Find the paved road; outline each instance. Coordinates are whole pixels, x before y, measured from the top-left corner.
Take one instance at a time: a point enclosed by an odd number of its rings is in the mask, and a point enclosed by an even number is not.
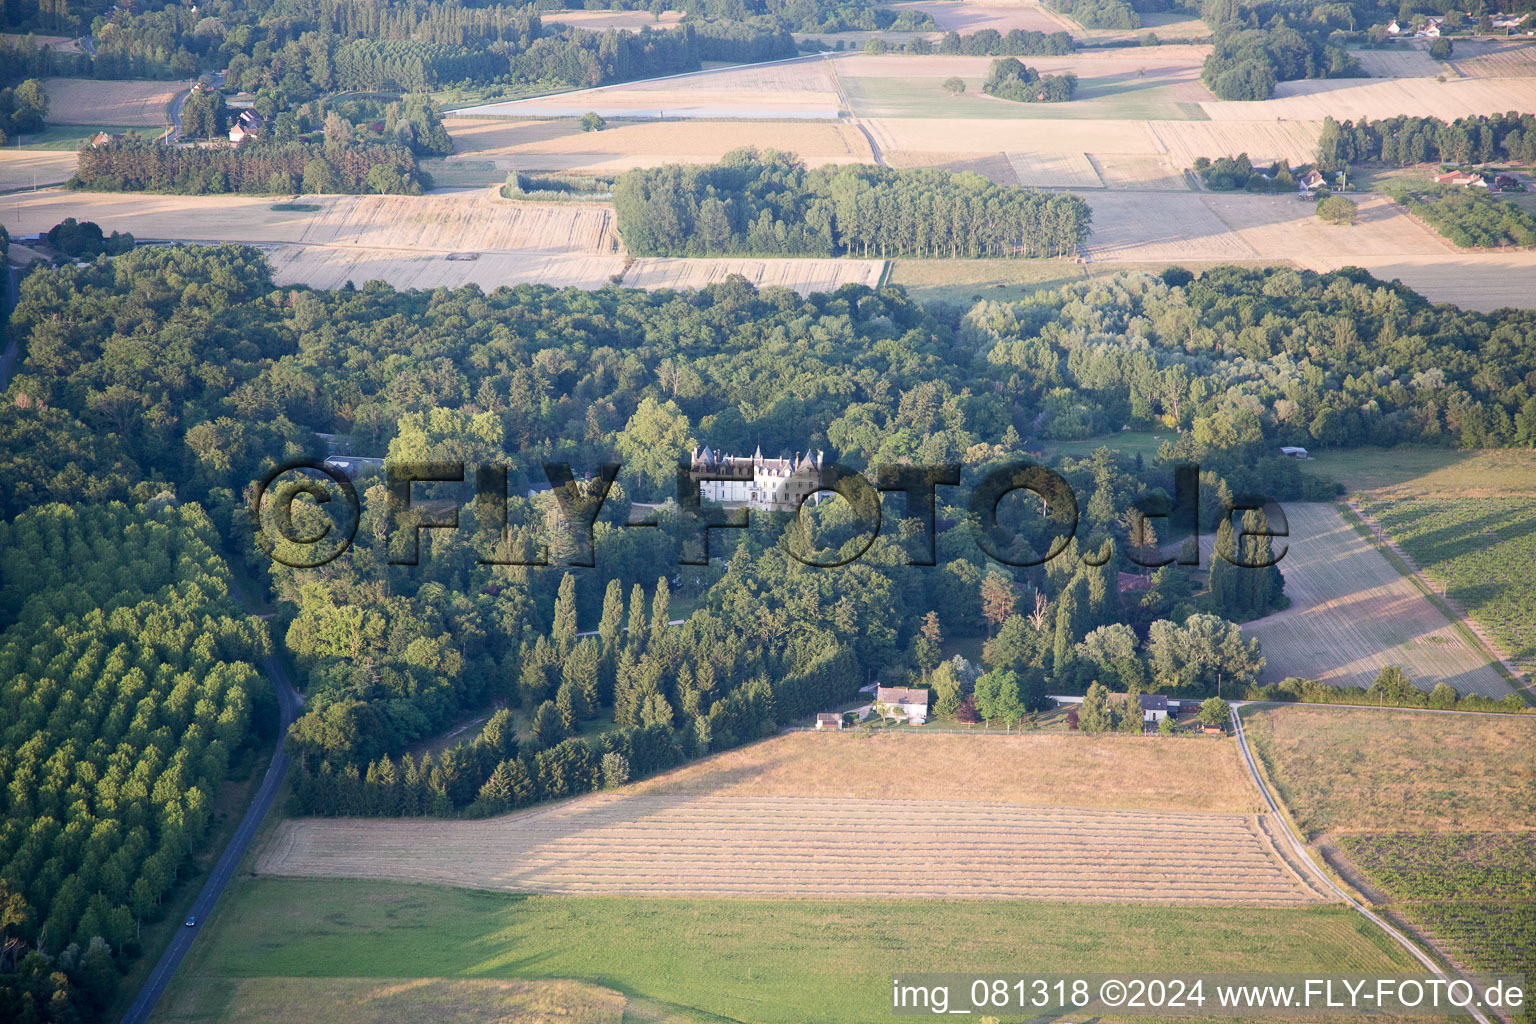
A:
[[[1433,976],[1450,980],[1456,977],[1447,973],[1404,934],[1337,884],[1317,866],[1292,828],[1258,771],[1254,757],[1247,743],[1238,708],[1233,708],[1231,715],[1233,730],[1243,758],[1250,774],[1271,812],[1271,818],[1282,832],[1297,858],[1322,886],[1335,894],[1406,950]],[[1469,1007],[1466,1011],[1480,1024],[1490,1024],[1488,1018],[1479,1011]]]
[[[122,1019],[123,1024],[144,1024],[149,1018],[165,989],[208,918],[280,791],[290,763],[290,757],[282,743],[302,704],[302,698],[296,693],[284,667],[276,657],[270,657],[262,667],[277,693],[280,713],[280,725],[271,762],[254,799],[189,912],[197,923],[194,927],[179,927],[136,998]],[[235,588],[237,596],[241,596],[238,584]]]

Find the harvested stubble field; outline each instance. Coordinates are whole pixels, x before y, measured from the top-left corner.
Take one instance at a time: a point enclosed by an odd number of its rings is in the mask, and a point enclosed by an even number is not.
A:
[[[1383,196],[1356,196],[1358,211],[1355,225],[1339,226],[1324,223],[1316,214],[1315,205],[1291,195],[1258,196],[1241,193],[1215,193],[1202,196],[1202,201],[1254,251],[1269,258],[1311,259],[1323,254],[1354,265],[1362,259],[1379,259],[1392,256],[1449,254],[1447,243],[1408,216],[1404,208]]]
[[[1257,798],[1241,775],[1231,742],[1152,742],[1117,737],[932,735],[872,737],[796,733],[711,758],[618,792],[597,794],[488,821],[460,822],[305,820],[285,823],[263,851],[258,870],[264,874],[385,878],[514,891],[590,894],[859,898],[885,893],[888,876],[921,875],[929,898],[1305,904],[1322,898],[1278,852],[1264,817],[1250,814]],[[913,797],[912,779],[923,779],[920,797]],[[867,865],[877,858],[883,871],[871,875]]]
[[[598,203],[542,204],[502,200],[490,189],[482,192],[441,196],[328,196],[299,240],[310,245],[341,245],[388,249],[484,252],[519,252],[615,254],[619,249],[612,208]]]
[[[1374,79],[1342,79],[1281,82],[1272,99],[1259,101],[1217,101],[1200,104],[1212,119],[1220,121],[1321,121],[1327,115],[1339,120],[1380,119],[1407,113],[1450,121],[1463,116],[1536,109],[1536,78],[1438,80],[1421,78],[1386,80]]]
[[[1259,640],[1267,663],[1262,681],[1271,682],[1293,675],[1335,685],[1369,686],[1383,667],[1400,665],[1418,687],[1426,691],[1445,681],[1463,695],[1472,692],[1499,698],[1511,692],[1508,683],[1474,644],[1331,505],[1298,503],[1285,506],[1289,529],[1288,551],[1280,565],[1291,607],[1245,625],[1244,631]]]
[[[1105,187],[1114,188],[1176,191],[1189,191],[1191,187],[1180,167],[1166,157],[1104,153],[1094,153],[1087,156]]]
[[[1451,63],[1455,70],[1466,76],[1478,78],[1523,78],[1536,76],[1536,44],[1516,42],[1512,43],[1490,42],[1472,43],[1457,41]]]
[[[1211,159],[1246,152],[1254,163],[1266,164],[1283,158],[1297,164],[1310,162],[1315,159],[1320,124],[1285,121],[1279,123],[1272,118],[1266,121],[1157,121],[1146,126],[1158,143],[1160,153],[1164,151],[1179,169],[1191,167],[1197,157],[1204,156]]]
[[[956,172],[971,172],[979,174],[1000,185],[1011,186],[1026,184],[1019,179],[1015,164],[1009,154],[999,153],[950,153],[887,151],[882,154],[883,161],[890,166],[904,168],[937,167]],[[1046,160],[1052,155],[1036,154]]]
[[[128,126],[155,126],[169,124],[168,107],[175,95],[189,87],[189,82],[114,81],[60,78],[44,79],[44,86],[49,98],[48,123],[57,124]]]
[[[1166,151],[1144,122],[1112,120],[1058,120],[1054,121],[921,118],[874,118],[865,121],[881,149],[924,152],[1094,153],[1105,149],[1111,141],[1115,153],[1157,156]]]
[[[13,235],[45,232],[69,216],[98,223],[107,233],[116,230],[133,233],[136,238],[205,241],[298,242],[314,214],[303,212],[283,212],[270,209],[278,201],[270,197],[213,196],[199,197],[121,193],[95,193],[47,190],[11,196],[0,202],[0,218]],[[324,203],[325,197],[306,197],[307,201]]]
[[[557,287],[599,288],[624,271],[625,259],[619,256],[527,252],[523,253],[487,253],[474,260],[450,260],[447,253],[325,246],[282,245],[270,247],[268,255],[276,285],[303,285],[318,289],[338,289],[350,282],[359,287],[371,280],[383,281],[398,289],[456,288],[474,284],[489,292],[497,287],[536,284]]]
[[[1359,266],[1384,281],[1397,280],[1436,303],[1453,303],[1463,308],[1485,312],[1506,308],[1532,308],[1536,301],[1536,252],[1503,253],[1488,252],[1471,255],[1448,253],[1432,256],[1401,256],[1385,259],[1363,256],[1353,258],[1309,257],[1298,261],[1308,268],[1322,272],[1340,269],[1344,266]]]
[[[837,119],[840,106],[836,85],[827,62],[818,56],[763,64],[715,69],[528,99],[480,105],[456,111],[460,116],[521,118],[530,117],[579,117],[589,111],[608,117],[791,119]]]
[[[184,989],[199,992],[200,1021],[220,1021],[238,1012],[236,983],[241,979],[329,975],[345,978],[575,979],[625,993],[627,1021],[738,1021],[744,1024],[849,1024],[890,1018],[890,977],[917,964],[933,972],[1143,971],[1148,963],[1177,964],[1182,971],[1307,971],[1394,974],[1410,966],[1406,955],[1344,907],[1268,908],[1258,929],[1253,908],[1096,904],[1087,913],[1081,904],[910,900],[889,886],[877,900],[736,900],[520,896],[361,880],[237,879],[186,961],[166,1001],[179,1006]],[[328,1020],[299,1011],[270,1018]]]
[[[758,259],[726,257],[722,258],[646,258],[633,260],[623,278],[624,286],[652,290],[698,288],[721,282],[734,275],[742,276],[758,288],[777,287],[790,288],[802,294],[833,291],[845,284],[861,284],[873,287],[878,281],[885,262],[878,260],[797,258]]]
[[[878,735],[793,733],[717,755],[632,786],[636,793],[668,795],[754,795],[882,801],[910,795],[910,780],[921,779],[924,797],[949,801],[977,801],[1037,806],[1148,810],[1169,808],[1210,813],[1245,813],[1258,809],[1257,796],[1232,745],[1219,742],[1151,743],[1075,735],[900,734]]]
[[[890,877],[923,877],[922,897],[937,899],[1007,899],[1224,904],[1299,905],[1323,900],[1281,856],[1258,816],[1087,810],[907,799],[870,802],[826,797],[600,794],[484,822],[449,822],[308,820],[284,823],[264,852],[257,871],[275,875],[377,878],[546,894],[784,898],[861,898],[887,893]]]
[[[874,159],[864,135],[851,124],[807,122],[644,122],[611,124],[601,132],[586,133],[573,121],[532,121],[514,122],[455,118],[444,121],[455,143],[455,155],[447,160],[492,161],[500,171],[571,171],[606,174],[667,163],[712,163],[734,148],[749,146],[795,152],[811,167],[829,164],[870,162]]]
[[[1432,78],[1445,73],[1445,66],[1430,57],[1424,48],[1411,47],[1402,49],[1364,49],[1352,51],[1366,75],[1373,78],[1402,78],[1425,77]],[[1465,44],[1457,43],[1458,49]]]
[[[1202,196],[1193,193],[1105,191],[1084,194],[1093,209],[1092,231],[1085,248],[1092,261],[1249,260],[1261,255],[1209,209]]]
[[[1033,153],[1010,153],[1006,155],[1019,185],[1061,188],[1102,188],[1105,183],[1086,154],[1037,152]]]
[[[77,153],[66,151],[12,149],[0,149],[0,191],[8,191],[32,187],[34,184],[44,186],[59,184],[67,180],[74,173],[78,163]]]
[[[1294,820],[1308,833],[1396,830],[1530,830],[1536,826],[1530,810],[1536,795],[1536,764],[1530,756],[1536,745],[1536,717],[1422,713],[1402,710],[1291,705],[1251,707],[1242,711],[1245,730]]]
[[[968,34],[984,29],[993,29],[1003,34],[1015,29],[1048,33],[1060,31],[1080,31],[1079,26],[1070,19],[1047,10],[1039,4],[1023,0],[1007,3],[990,0],[986,2],[932,2],[928,0],[908,0],[890,5],[892,9],[898,11],[913,9],[930,13],[941,30]]]

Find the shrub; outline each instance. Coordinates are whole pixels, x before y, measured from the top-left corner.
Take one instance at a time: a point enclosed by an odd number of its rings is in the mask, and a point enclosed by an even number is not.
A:
[[[1349,199],[1334,194],[1323,198],[1317,202],[1316,211],[1319,218],[1328,223],[1336,225],[1349,225],[1355,223],[1357,212],[1357,204]]]

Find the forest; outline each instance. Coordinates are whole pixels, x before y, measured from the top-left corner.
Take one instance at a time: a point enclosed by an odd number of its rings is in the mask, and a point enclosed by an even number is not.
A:
[[[907,51],[916,54],[933,53],[978,56],[1068,55],[1074,51],[1074,44],[1070,34],[1063,31],[1048,33],[1014,29],[1005,34],[993,29],[983,29],[963,36],[954,31],[946,32],[935,45],[922,38],[915,39],[907,44]]]
[[[76,174],[69,180],[68,187],[96,191],[138,191],[204,195],[228,194],[367,193],[419,195],[432,184],[429,176],[420,171],[410,150],[395,143],[359,145],[346,142],[258,141],[235,148],[176,147],[134,137],[82,149]]]
[[[1077,78],[1073,72],[1044,76],[1011,56],[994,61],[990,66],[983,87],[984,93],[1017,102],[1063,102],[1071,99],[1076,88]]]
[[[1019,256],[1060,256],[1074,252],[1087,235],[1091,213],[1086,202],[1074,195],[1001,187],[977,174],[854,165],[807,170],[794,154],[739,148],[714,165],[671,165],[627,171],[614,183],[613,198],[619,228],[629,250],[639,255],[788,254],[812,255]]]
[[[1521,164],[1536,164],[1536,115],[1524,112],[1464,117],[1448,123],[1436,118],[1406,115],[1372,121],[1364,120],[1339,122],[1330,117],[1325,118],[1318,146],[1318,162],[1321,169],[1335,172],[1348,166],[1379,163],[1396,168],[1430,162],[1479,164],[1504,159]]]
[[[1106,29],[1135,29],[1141,26],[1140,16],[1132,5],[1121,0],[1043,0],[1044,6],[1050,9],[1069,16],[1087,28]]]
[[[1213,52],[1207,57],[1202,70],[1202,81],[1222,100],[1268,100],[1278,82],[1305,79],[1361,76],[1359,64],[1332,33],[1357,26],[1347,4],[1301,5],[1289,1],[1251,3],[1246,0],[1205,0],[1200,15],[1213,30]]]
[[[328,292],[276,287],[257,249],[228,246],[150,248],[27,274],[12,324],[25,349],[0,414],[0,556],[8,567],[0,593],[0,658],[11,658],[0,769],[11,824],[0,832],[0,877],[23,904],[7,935],[49,938],[6,982],[6,999],[30,1000],[42,1021],[90,1017],[112,972],[135,955],[136,922],[152,915],[208,829],[207,797],[243,760],[235,741],[275,718],[271,693],[251,666],[268,652],[268,633],[230,601],[226,549],[268,583],[272,634],[293,657],[307,706],[286,740],[299,759],[298,810],[330,814],[484,814],[618,783],[758,736],[852,694],[869,679],[931,686],[940,714],[1016,723],[1052,692],[1211,694],[1306,695],[1305,682],[1260,689],[1263,653],[1235,624],[1285,603],[1283,574],[1220,565],[1210,577],[1136,561],[1180,536],[1137,515],[1178,495],[1175,466],[1198,464],[1197,528],[1250,562],[1268,540],[1235,535],[1233,495],[1330,498],[1334,488],[1273,453],[1278,443],[1520,445],[1536,443],[1536,394],[1515,368],[1536,356],[1536,314],[1463,312],[1362,274],[1251,268],[1121,275],[964,310],[915,304],[901,289],[852,286],[808,297],[731,280],[696,292],[479,288],[402,293],[378,283]],[[464,484],[417,485],[419,501],[465,504],[460,528],[421,530],[419,565],[399,564],[420,514],[391,509],[382,480],[363,477],[356,546],[320,569],[290,569],[256,548],[245,506],[266,466],[325,452],[314,431],[346,435],[361,455],[508,465],[505,501],[477,504]],[[733,452],[819,450],[861,472],[905,462],[960,465],[962,485],[938,490],[934,534],[894,496],[875,537],[848,502],[828,502],[799,516],[754,514],[744,528],[711,531],[704,565],[698,518],[675,506],[646,527],[626,527],[637,507],[675,492],[675,460],[701,442]],[[1103,437],[1105,447],[1051,462],[1077,495],[1078,511],[1011,498],[998,507],[1009,537],[990,557],[978,543],[966,497],[986,472],[1013,473],[1034,441]],[[560,501],[593,496],[583,476],[608,460],[623,465],[592,530],[594,569],[579,569],[584,542],[560,524]],[[1115,453],[1111,437],[1123,426],[1168,433],[1154,458]],[[429,742],[456,722],[491,712],[478,738],[453,747]],[[548,462],[572,466],[572,487],[542,491]],[[980,640],[980,659],[944,657],[946,641]]]
[[[251,663],[270,651],[263,623],[242,613],[229,596],[230,570],[219,555],[223,542],[202,507],[166,496],[131,509],[120,503],[35,507],[0,525],[0,679],[4,680],[0,717],[0,909],[0,1017],[13,1021],[95,1020],[116,989],[119,972],[140,954],[139,925],[161,917],[168,897],[209,835],[215,796],[254,739],[272,732],[277,703]]]

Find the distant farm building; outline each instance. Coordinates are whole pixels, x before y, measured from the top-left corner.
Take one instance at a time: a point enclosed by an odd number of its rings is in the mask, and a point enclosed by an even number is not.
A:
[[[1435,184],[1455,187],[1488,187],[1487,181],[1479,174],[1462,170],[1456,170],[1434,176]]]
[[[238,144],[246,138],[257,136],[264,127],[264,122],[261,116],[253,110],[244,110],[237,117],[228,134],[230,141]]]
[[[892,687],[879,686],[876,691],[876,704],[886,706],[883,712],[884,716],[902,718],[912,724],[924,724],[928,716],[930,691],[922,688]]]
[[[1282,455],[1289,458],[1300,460],[1306,460],[1310,457],[1307,448],[1296,446],[1282,446],[1279,450]]]
[[[843,715],[835,713],[819,713],[816,717],[815,728],[819,731],[834,731],[843,729]]]
[[[1298,182],[1299,191],[1310,192],[1323,187],[1327,184],[1326,179],[1318,170],[1313,169],[1301,177]]]
[[[1139,699],[1143,719],[1145,723],[1157,724],[1169,716],[1169,706],[1167,697],[1160,694],[1142,694]]]

